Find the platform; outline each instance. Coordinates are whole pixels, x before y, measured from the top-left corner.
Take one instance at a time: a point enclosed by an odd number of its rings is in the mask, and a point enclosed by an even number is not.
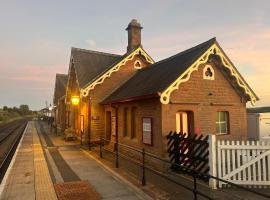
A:
[[[75,142],[66,142],[60,137],[50,133],[49,128],[43,123],[33,121],[28,123],[26,129],[9,168],[4,178],[0,188],[1,195],[0,199],[26,199],[32,200],[36,199],[40,200],[45,199],[106,199],[110,200],[117,199],[128,199],[132,200],[143,199],[150,199],[147,195],[140,191],[136,190],[125,182],[126,181],[116,176],[105,168],[97,160],[86,154]]]
[[[53,184],[51,180],[49,172],[38,135],[35,127],[33,122],[29,122],[27,126],[22,139],[15,154],[15,157],[11,163],[11,165],[6,174],[1,185],[2,189],[1,199],[53,199],[51,200],[57,199]]]

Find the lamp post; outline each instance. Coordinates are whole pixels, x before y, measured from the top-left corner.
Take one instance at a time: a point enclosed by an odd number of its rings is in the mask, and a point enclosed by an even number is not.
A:
[[[74,129],[76,133],[76,122],[77,108],[78,110],[77,106],[79,105],[80,101],[80,97],[78,96],[72,96],[71,98],[71,102],[74,107],[75,105],[74,112]]]
[[[91,97],[89,98],[88,111],[88,143],[89,151],[91,151],[91,117],[92,119],[91,110]]]

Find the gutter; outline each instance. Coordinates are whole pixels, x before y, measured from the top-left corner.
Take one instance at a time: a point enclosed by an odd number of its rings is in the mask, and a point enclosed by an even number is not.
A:
[[[153,98],[155,97],[159,97],[160,95],[159,93],[155,93],[153,94],[145,95],[132,97],[130,98],[116,99],[118,100],[107,101],[105,100],[99,104],[105,105],[107,104],[122,103],[127,102],[140,100]]]

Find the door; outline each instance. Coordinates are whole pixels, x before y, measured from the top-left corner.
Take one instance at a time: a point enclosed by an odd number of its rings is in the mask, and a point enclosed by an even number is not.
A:
[[[177,133],[182,132],[180,133],[185,133],[189,134],[192,133],[192,112],[188,111],[181,111],[176,113],[176,131]]]
[[[110,140],[111,138],[111,112],[110,111],[106,111],[106,140]]]
[[[193,131],[193,113],[190,111],[180,111],[176,113],[176,132],[182,134],[186,134],[185,137],[186,138],[189,136],[187,135],[191,135]],[[190,160],[188,156],[189,149],[188,145],[189,146],[188,142],[182,142],[180,148],[180,153],[183,153],[182,156],[181,160],[187,162]]]

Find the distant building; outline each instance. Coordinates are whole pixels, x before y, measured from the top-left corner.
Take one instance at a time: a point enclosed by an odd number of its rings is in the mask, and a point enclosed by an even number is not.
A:
[[[128,41],[127,52],[123,55],[112,54],[76,48],[72,48],[71,52],[65,97],[62,101],[65,111],[57,107],[57,122],[64,123],[60,116],[66,115],[65,128],[71,131],[79,138],[81,134],[85,143],[100,139],[100,135],[113,143],[118,135],[119,142],[136,147],[145,147],[148,151],[163,155],[166,148],[166,135],[171,131],[183,132],[187,133],[214,134],[221,138],[230,139],[247,139],[247,124],[246,103],[250,100],[253,104],[259,99],[245,81],[214,38],[156,63],[143,48],[141,42],[141,25],[137,20],[133,20],[127,25]]]
[[[65,74],[56,74],[55,85],[54,90],[53,107],[54,109],[53,110],[55,118],[54,119],[54,123],[57,128],[57,131],[62,132],[64,132],[66,128],[66,108],[65,101],[66,89],[68,78],[69,77]]]
[[[270,107],[258,107],[256,108],[249,108],[247,109],[248,115],[248,138],[251,140],[269,140],[270,142]]]

